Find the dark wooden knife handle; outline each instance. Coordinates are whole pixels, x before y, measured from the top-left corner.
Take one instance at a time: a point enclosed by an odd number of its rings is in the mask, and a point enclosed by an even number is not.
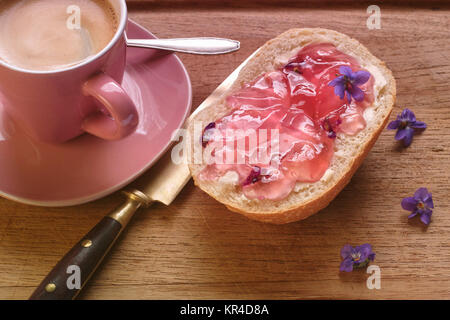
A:
[[[77,243],[56,265],[30,297],[31,300],[67,300],[74,299],[100,263],[105,255],[118,237],[123,226],[116,220],[110,217],[106,216]]]
[[[144,194],[137,190],[124,192],[128,198],[126,202],[111,212],[106,216],[92,229],[63,257],[46,277],[30,297],[29,300],[67,300],[74,299],[83,288],[102,261],[105,256],[113,245],[136,211],[143,205],[149,205],[150,201]]]

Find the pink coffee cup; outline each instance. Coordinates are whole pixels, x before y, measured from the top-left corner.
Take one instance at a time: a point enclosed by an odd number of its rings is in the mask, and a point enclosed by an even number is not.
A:
[[[135,105],[120,84],[123,78],[126,61],[126,49],[125,30],[127,22],[127,9],[125,0],[109,0],[120,17],[120,22],[113,38],[107,46],[94,56],[75,65],[62,70],[40,71],[26,70],[6,63],[0,59],[0,101],[4,106],[5,111],[31,136],[38,140],[53,143],[64,142],[86,132],[101,138],[109,140],[116,140],[125,137],[134,131],[138,123],[138,115]]]

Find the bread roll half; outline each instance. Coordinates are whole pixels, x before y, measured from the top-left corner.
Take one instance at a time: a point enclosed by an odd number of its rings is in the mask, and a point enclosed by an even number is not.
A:
[[[215,121],[230,112],[230,108],[226,102],[226,97],[242,87],[245,83],[249,83],[261,75],[281,67],[304,46],[315,43],[330,43],[336,46],[338,50],[357,59],[361,67],[369,71],[375,79],[374,89],[375,95],[375,102],[364,111],[364,118],[367,124],[365,128],[355,135],[338,134],[335,143],[335,151],[328,169],[319,181],[311,183],[298,182],[288,196],[280,200],[258,199],[249,199],[242,193],[242,186],[225,177],[212,181],[199,179],[199,173],[206,167],[204,163],[197,164],[190,158],[189,167],[196,185],[212,197],[226,206],[232,211],[240,213],[252,219],[275,224],[282,224],[304,219],[327,206],[347,184],[374,144],[385,126],[393,108],[396,94],[396,87],[395,80],[391,72],[382,61],[374,56],[361,44],[356,40],[335,31],[318,28],[306,28],[302,29],[292,29],[287,31],[263,45],[241,70],[236,80],[227,91],[213,100],[207,108],[198,113],[188,126],[189,133],[194,137],[194,122],[198,121],[205,124]],[[192,138],[192,149],[195,142]]]

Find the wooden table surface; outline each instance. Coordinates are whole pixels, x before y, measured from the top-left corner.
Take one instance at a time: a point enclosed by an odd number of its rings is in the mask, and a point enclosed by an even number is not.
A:
[[[367,30],[367,6],[347,6],[318,8],[285,6],[277,7],[247,5],[242,7],[194,4],[179,1],[158,3],[130,4],[130,17],[160,37],[217,36],[241,40],[242,48],[238,53],[222,56],[208,57],[179,55],[190,73],[194,94],[193,107],[198,106],[218,84],[252,52],[267,40],[292,27],[325,27],[344,32],[358,39],[391,68],[397,80],[397,103],[392,117],[405,107],[412,109],[420,120],[427,122],[429,127],[422,135],[417,136],[409,149],[400,148],[393,138],[393,132],[384,131],[371,152],[351,182],[329,207],[304,221],[285,225],[270,225],[251,221],[228,210],[189,183],[170,207],[159,205],[140,211],[80,297],[86,299],[181,299],[201,298],[210,299],[233,298],[245,299],[314,298],[450,298],[450,217],[449,213],[450,125],[450,9],[440,6],[415,8],[381,6],[381,30]],[[0,299],[26,299],[55,263],[107,212],[122,201],[118,192],[108,197],[85,205],[62,208],[40,208],[0,199]],[[381,290],[369,290],[366,286],[367,275],[364,271],[347,274],[339,274],[339,250],[346,243],[356,245],[370,242],[377,254],[375,264],[381,268]],[[432,224],[426,229],[418,220],[410,221],[400,205],[401,198],[411,195],[421,185],[432,191],[435,207]]]

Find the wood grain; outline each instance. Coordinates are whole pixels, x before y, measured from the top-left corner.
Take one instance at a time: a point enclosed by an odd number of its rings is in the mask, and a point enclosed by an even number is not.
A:
[[[402,150],[394,140],[392,132],[385,131],[351,182],[328,208],[302,222],[279,226],[254,222],[230,212],[189,183],[171,206],[157,205],[138,214],[81,297],[87,299],[117,299],[238,298],[244,299],[281,298],[398,298],[417,299],[450,298],[450,217],[449,213],[450,123],[450,7],[382,7],[382,30],[367,30],[366,25],[366,6],[332,8],[253,6],[246,7],[189,5],[181,3],[163,5],[152,2],[145,4],[131,5],[130,17],[160,37],[193,36],[213,36],[234,38],[242,42],[242,49],[237,53],[223,56],[207,57],[180,55],[192,78],[195,107],[246,57],[267,40],[292,27],[325,27],[349,34],[359,40],[392,69],[397,80],[398,93],[395,114],[406,106],[430,126],[422,135],[416,136],[410,148]],[[108,197],[82,206],[63,208],[39,208],[12,202],[5,199],[0,199],[0,299],[23,299],[29,296],[47,273],[75,242],[99,221],[107,211],[119,204],[122,197],[117,193]],[[339,250],[346,242],[355,245],[370,242],[377,254],[375,264],[381,267],[381,290],[368,290],[365,283],[368,276],[364,271],[343,275],[339,273]],[[400,200],[423,185],[432,191],[436,207],[431,225],[426,229],[418,220],[408,221],[406,212],[401,209]]]

